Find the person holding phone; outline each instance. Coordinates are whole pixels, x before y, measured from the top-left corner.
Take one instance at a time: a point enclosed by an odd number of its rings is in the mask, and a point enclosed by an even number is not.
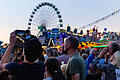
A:
[[[94,59],[92,63],[92,67],[96,70],[102,71],[104,76],[105,77],[101,77],[104,78],[101,80],[116,80],[116,76],[115,69],[119,69],[116,65],[112,64],[112,61],[116,59],[113,59],[114,54],[118,51],[120,51],[120,47],[118,43],[114,41],[108,44],[108,48],[103,48],[103,49],[98,56]],[[106,59],[106,63],[104,64],[99,64],[99,60],[105,55],[107,56]]]
[[[38,59],[41,58],[42,54],[42,44],[40,43],[38,38],[34,36],[34,37],[30,39],[26,42],[25,43],[23,51],[24,59],[23,63],[21,64],[20,64],[16,62],[12,62],[10,63],[9,61],[10,55],[15,45],[16,41],[16,37],[15,32],[12,32],[10,36],[10,43],[3,57],[2,58],[0,67],[1,65],[2,69],[3,70],[7,70],[12,73],[12,74],[15,78],[15,80],[43,80],[45,70],[45,66],[42,60],[41,60],[37,62],[34,62]]]

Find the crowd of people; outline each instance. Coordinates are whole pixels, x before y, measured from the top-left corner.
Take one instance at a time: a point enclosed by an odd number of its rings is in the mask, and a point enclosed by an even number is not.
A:
[[[17,39],[14,31],[10,35],[10,42],[4,54],[1,59],[0,68],[0,80],[120,80],[120,42],[117,38],[117,40],[113,40],[108,43],[108,47],[102,48],[92,48],[87,51],[82,51],[78,49],[79,44],[79,40],[75,36],[71,36],[73,35],[67,37],[62,48],[62,51],[60,52],[56,49],[52,48],[48,46],[45,50],[43,50],[42,45],[42,44],[36,36],[32,35],[30,35],[29,39],[25,40],[25,42],[23,46],[23,52],[21,53],[17,53],[17,57],[13,59],[13,57],[11,60],[11,54],[14,48],[17,41]]]

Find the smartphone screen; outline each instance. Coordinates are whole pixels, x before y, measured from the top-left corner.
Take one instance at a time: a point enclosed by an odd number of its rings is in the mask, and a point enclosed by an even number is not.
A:
[[[25,35],[25,31],[23,30],[15,30],[15,32],[16,36],[20,36],[21,37]]]

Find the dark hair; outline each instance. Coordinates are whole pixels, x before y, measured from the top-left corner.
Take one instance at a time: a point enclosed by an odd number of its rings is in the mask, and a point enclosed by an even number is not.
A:
[[[52,48],[47,48],[46,51],[49,52],[50,56],[52,56],[57,57],[58,55],[56,50]]]
[[[30,30],[26,30],[26,34],[29,34],[30,32]]]
[[[63,50],[62,53],[64,54],[68,54],[67,51]]]
[[[2,71],[1,73],[0,71],[0,80],[13,80],[14,79],[12,74],[10,72],[6,71]]]
[[[119,50],[120,50],[120,48],[119,44],[115,41],[111,42],[110,44],[112,48],[112,53],[114,53]]]
[[[52,78],[52,80],[65,80],[65,78],[60,68],[60,66],[58,60],[56,58],[50,57],[52,58],[48,58],[45,63],[46,67],[47,67],[47,71],[51,74]]]
[[[45,59],[43,54],[41,54],[40,58],[39,56],[39,61],[43,61],[44,63]]]
[[[30,40],[25,43],[24,50],[26,58],[28,61],[33,62],[37,59],[40,58],[41,54],[42,56],[42,46],[38,39],[36,38],[31,38]]]
[[[83,53],[82,56],[84,60],[86,60],[88,56],[86,53]]]
[[[71,36],[69,37],[68,38],[68,39],[72,46],[71,47],[76,50],[77,49],[78,49],[79,44],[78,39],[72,36]]]

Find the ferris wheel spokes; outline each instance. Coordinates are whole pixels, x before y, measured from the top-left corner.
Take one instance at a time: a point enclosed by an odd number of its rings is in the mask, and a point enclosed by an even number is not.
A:
[[[40,4],[36,6],[37,7],[33,10],[31,15],[30,16],[28,24],[28,29],[32,28],[31,29],[31,30],[38,29],[39,33],[38,31],[38,36],[40,32],[39,27],[42,26],[43,26],[48,29],[49,28],[58,28],[63,27],[63,23],[62,16],[61,17],[60,12],[56,6],[51,3],[47,2],[44,2]]]

